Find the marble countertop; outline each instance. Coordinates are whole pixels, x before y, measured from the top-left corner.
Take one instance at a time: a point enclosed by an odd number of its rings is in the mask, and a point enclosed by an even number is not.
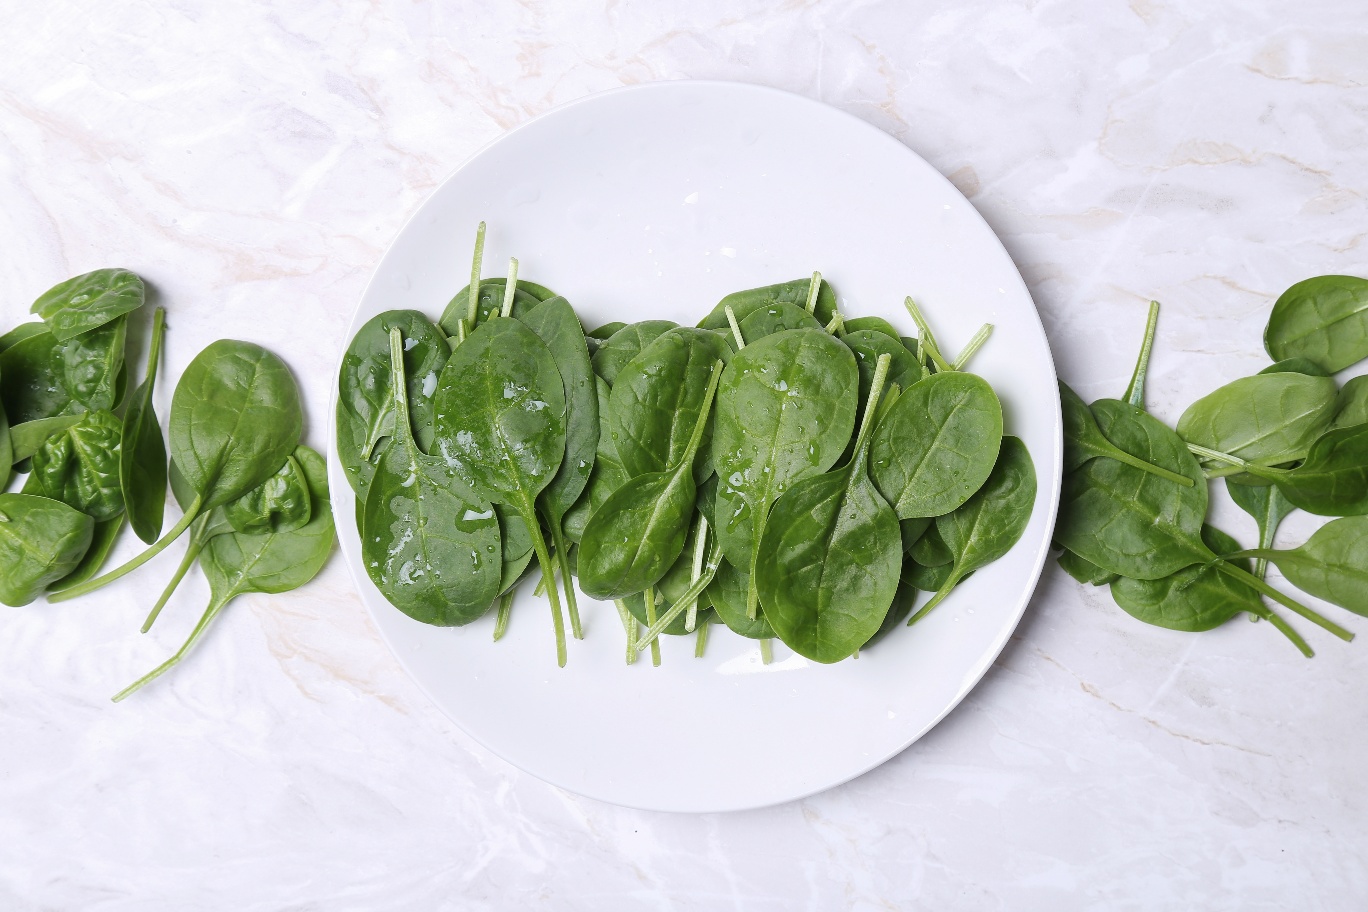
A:
[[[1368,270],[1368,12],[1361,2],[1240,2],[838,3],[701,2],[256,4],[63,2],[2,4],[6,49],[0,69],[0,319],[13,325],[40,291],[78,271],[119,264],[146,275],[170,310],[169,377],[213,337],[252,338],[286,355],[305,389],[311,442],[322,448],[332,368],[354,305],[386,245],[431,189],[475,149],[552,106],[604,88],[659,79],[712,78],[764,83],[817,98],[888,130],[952,179],[1000,234],[1036,297],[1063,376],[1090,399],[1124,387],[1152,297],[1165,304],[1150,382],[1150,409],[1172,422],[1192,399],[1263,364],[1261,329],[1276,294],[1301,277]],[[402,673],[335,558],[312,586],[287,596],[240,598],[178,674],[117,707],[107,697],[176,648],[208,595],[202,576],[191,577],[153,634],[136,633],[153,583],[137,577],[75,603],[0,610],[0,908],[20,910],[665,909],[1360,909],[1368,892],[1368,661],[1366,648],[1315,635],[1309,662],[1264,625],[1237,621],[1200,636],[1146,628],[1051,565],[1012,641],[971,697],[913,748],[854,782],[798,803],[742,814],[690,816],[633,812],[563,793],[505,765],[459,732]],[[1219,503],[1221,524],[1247,538],[1253,523]],[[1303,538],[1313,526],[1295,522],[1284,540]]]

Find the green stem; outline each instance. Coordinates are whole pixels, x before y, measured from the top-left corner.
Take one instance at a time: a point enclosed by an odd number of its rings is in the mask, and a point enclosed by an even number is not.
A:
[[[515,296],[518,271],[518,262],[516,258],[510,257],[503,302],[500,314],[506,318],[510,318]]]
[[[564,623],[558,589],[555,583],[555,569],[537,518],[534,505],[531,499],[523,495],[517,507],[532,536],[534,548],[542,575],[546,582],[546,592],[550,604],[556,640],[557,663],[560,668],[566,665],[566,647]]]
[[[695,654],[695,658],[702,658],[705,652],[708,636],[708,628],[712,625],[705,616],[703,624],[698,627]]]
[[[1108,457],[1146,472],[1179,484],[1186,487],[1192,487],[1196,484],[1192,478],[1146,461],[1118,447],[1111,445],[1104,455]]]
[[[735,313],[730,304],[725,307],[725,313],[738,351],[744,348],[745,344],[744,338],[742,334]]]
[[[825,327],[825,331],[830,335],[836,335],[841,338],[845,334],[843,329],[844,317],[839,312],[834,314],[831,320]]]
[[[644,597],[647,616],[648,629],[653,628],[657,622],[656,609],[655,590],[653,586],[645,590]],[[660,645],[657,638],[652,638],[650,644],[652,666],[659,667],[661,663]],[[637,648],[640,649],[640,641]]]
[[[1125,394],[1124,400],[1131,405],[1143,409],[1147,372],[1156,332],[1160,306],[1157,301],[1151,301],[1145,335],[1135,369]]]
[[[958,568],[954,568],[945,582],[926,604],[909,618],[906,626],[911,626],[928,614],[945,599],[961,579],[963,575]]]
[[[817,301],[818,300],[822,277],[820,271],[814,271],[811,278],[809,291],[805,309],[808,314],[814,314]]]
[[[927,322],[912,298],[907,296],[904,303],[918,328],[919,338],[919,349],[925,349],[928,356],[936,366],[938,371],[944,372],[953,370],[952,366],[945,361],[941,353]]]
[[[204,545],[204,541],[200,537],[208,520],[207,516],[201,518],[195,525],[190,542],[180,564],[140,629],[142,633],[148,632],[178,586],[193,565]]]
[[[486,223],[482,220],[478,225],[469,286],[469,297],[467,318],[465,322],[468,329],[474,329],[478,315],[478,303],[480,291],[480,282],[482,261],[486,230]]]
[[[566,599],[572,635],[576,639],[584,639],[569,560],[569,555],[560,521],[556,520],[550,522],[556,559],[560,568],[561,580]],[[548,520],[555,519],[548,516]]]
[[[696,533],[690,579],[691,585],[696,584],[702,575],[706,554],[706,548],[708,529],[708,522],[706,517],[700,513]],[[696,595],[687,602],[685,628],[687,632],[693,632],[697,625],[698,599]]]
[[[630,665],[635,663],[638,653],[636,645],[637,622],[622,598],[614,601],[626,634],[627,643],[626,654],[626,663]]]
[[[1222,557],[1216,565],[1219,570],[1274,600],[1341,639],[1347,642],[1353,640],[1354,634],[1274,588],[1247,571],[1228,563],[1226,557]],[[1249,556],[1249,552],[1239,552],[1228,556],[1234,558]]]
[[[1266,606],[1262,606],[1263,612],[1253,612],[1249,615],[1255,619],[1262,617],[1289,639],[1305,657],[1310,658],[1314,656],[1313,650],[1300,634],[1294,629],[1282,618]]]
[[[636,648],[640,650],[649,644],[655,647],[658,638],[668,626],[684,613],[688,604],[692,601],[696,603],[697,598],[712,582],[722,558],[721,552],[718,548],[704,567],[699,577],[695,579],[675,603],[663,614],[658,618],[651,617],[654,612],[654,599],[648,601],[648,617],[649,625],[646,631],[636,642]]]
[[[228,599],[220,599],[213,597],[203,615],[184,644],[165,662],[118,693],[112,698],[113,702],[120,702],[178,664],[202,635],[207,627],[228,603]]]
[[[545,595],[547,583],[547,579],[544,573],[539,575],[538,582],[534,588],[533,595],[539,597]]]
[[[507,630],[511,613],[511,609],[515,594],[515,587],[511,587],[500,596],[498,606],[496,620],[492,638],[496,643],[503,637]]]
[[[48,602],[61,602],[93,592],[131,572],[149,561],[160,553],[186,531],[197,516],[203,502],[203,494],[197,494],[184,515],[164,536],[137,556],[112,571],[85,583],[48,596]]]
[[[986,342],[991,335],[994,328],[993,324],[984,324],[975,334],[953,362],[952,367],[954,371],[962,371],[971,359]]]
[[[1229,465],[1229,470],[1219,470],[1205,473],[1207,478],[1223,477],[1236,474],[1247,473],[1271,481],[1278,481],[1291,473],[1287,470],[1253,463],[1232,455],[1197,444],[1187,443],[1188,450],[1201,458],[1223,462]]]
[[[767,666],[773,661],[771,641],[770,638],[763,638],[759,640],[759,647],[762,664]]]

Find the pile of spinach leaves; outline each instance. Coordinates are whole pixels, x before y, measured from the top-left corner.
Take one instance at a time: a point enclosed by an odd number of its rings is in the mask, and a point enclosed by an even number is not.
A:
[[[22,324],[0,338],[0,492],[14,475],[26,475],[18,492],[0,494],[0,603],[21,607],[44,594],[53,603],[90,593],[138,568],[189,530],[192,536],[183,562],[144,626],[145,632],[185,573],[199,559],[210,578],[215,598],[187,642],[171,660],[115,697],[120,700],[178,662],[232,597],[244,592],[283,592],[304,584],[317,573],[332,548],[333,534],[324,463],[317,453],[301,445],[303,411],[293,376],[280,358],[252,343],[220,340],[193,359],[174,390],[167,437],[152,404],[166,327],[164,308],[154,309],[142,382],[130,391],[132,376],[125,349],[130,323],[145,311],[146,285],[138,275],[125,269],[102,269],[65,281],[38,297],[31,310],[40,319]],[[119,568],[100,574],[126,525],[149,547]],[[166,535],[162,534],[168,484],[185,512]]]
[[[1353,639],[1348,630],[1266,582],[1267,565],[1276,565],[1289,583],[1314,597],[1368,617],[1368,380],[1359,376],[1339,385],[1334,375],[1368,359],[1368,280],[1346,276],[1322,276],[1294,284],[1275,303],[1263,337],[1273,363],[1251,376],[1236,379],[1190,405],[1172,430],[1144,410],[1144,385],[1158,317],[1158,304],[1153,302],[1141,355],[1125,398],[1088,404],[1061,383],[1065,423],[1065,478],[1056,537],[1061,567],[1081,583],[1108,586],[1117,604],[1139,620],[1182,632],[1209,630],[1240,614],[1267,620],[1308,657],[1314,653],[1303,637],[1263,599],[1272,600],[1344,640]],[[1222,478],[1233,503],[1252,516],[1258,528],[1257,547],[1243,548],[1229,535],[1206,524],[1210,479]],[[1280,522],[1296,509],[1331,518],[1301,547],[1284,551],[1273,547]]]
[[[729,294],[693,328],[662,320],[610,324],[586,331],[572,306],[549,288],[518,279],[516,259],[503,279],[482,276],[484,224],[479,225],[468,284],[455,293],[437,320],[414,310],[382,312],[358,330],[341,362],[336,418],[338,455],[353,489],[366,573],[393,605],[417,621],[440,626],[466,625],[493,611],[495,640],[508,630],[515,588],[536,568],[549,603],[558,665],[567,661],[567,637],[584,637],[576,591],[616,604],[630,664],[644,651],[659,665],[661,635],[695,635],[701,656],[712,624],[759,641],[766,662],[775,637],[801,655],[822,663],[839,661],[933,608],[965,577],[1009,551],[1023,533],[1035,502],[1035,468],[1022,442],[1005,434],[1001,403],[989,383],[963,369],[991,332],[987,326],[953,360],[944,357],[918,307],[906,301],[919,338],[904,337],[885,319],[844,317],[832,287],[818,275]],[[914,616],[912,608],[918,586],[934,593]],[[936,566],[919,567],[913,551]]]

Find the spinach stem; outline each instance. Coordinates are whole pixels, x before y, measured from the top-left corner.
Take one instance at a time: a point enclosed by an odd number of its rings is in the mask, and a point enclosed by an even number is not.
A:
[[[843,326],[844,320],[843,315],[838,312],[833,315],[831,320],[825,327],[825,331],[830,335],[844,336]]]
[[[1256,620],[1260,617],[1265,618],[1268,622],[1287,637],[1305,657],[1310,658],[1314,656],[1314,652],[1304,638],[1281,617],[1266,606],[1263,606],[1263,611],[1259,613],[1251,613],[1250,618]]]
[[[924,349],[927,355],[935,365],[938,371],[944,372],[954,370],[944,359],[935,340],[934,336],[919,308],[911,296],[907,296],[904,303],[918,328],[919,338],[919,349]]]
[[[569,554],[560,522],[554,521],[550,523],[555,554],[560,570],[561,581],[565,594],[572,635],[576,639],[584,639],[569,560]]]
[[[81,596],[97,590],[131,572],[151,560],[185,532],[194,521],[203,503],[203,493],[196,496],[183,516],[162,538],[135,557],[119,567],[101,576],[82,584],[60,592],[49,594],[48,602],[60,602]]]
[[[745,343],[744,338],[742,334],[735,313],[730,304],[725,307],[725,313],[738,351],[745,347]]]
[[[207,627],[226,605],[230,599],[211,598],[208,607],[183,645],[168,659],[152,671],[137,680],[112,697],[113,702],[120,702],[179,663],[202,635]]]
[[[510,257],[503,301],[500,315],[506,318],[510,317],[515,297],[518,271],[518,259]]]
[[[636,644],[637,623],[623,599],[616,599],[614,602],[625,631],[627,640],[626,655],[626,663],[630,665],[635,663],[638,652]]]
[[[718,548],[716,552],[705,564],[699,577],[695,579],[677,601],[663,614],[657,618],[653,618],[654,602],[648,601],[648,617],[649,625],[646,631],[635,643],[638,650],[648,645],[655,647],[659,637],[668,626],[684,613],[690,602],[696,603],[697,598],[712,582],[722,558],[721,552]]]
[[[478,225],[469,286],[469,297],[467,317],[465,322],[472,331],[477,321],[480,290],[481,269],[486,230],[486,223],[482,220]]]
[[[533,595],[539,597],[545,594],[547,583],[547,579],[544,573],[539,575],[538,582],[534,588]]]
[[[1133,374],[1125,393],[1124,400],[1131,405],[1143,409],[1148,367],[1155,338],[1160,307],[1159,302],[1151,300],[1150,304],[1146,330],[1142,346]]]
[[[819,295],[822,278],[820,271],[814,271],[811,278],[809,290],[805,308],[808,314],[815,314],[815,308]]]
[[[939,603],[945,599],[962,578],[958,569],[952,569],[951,573],[945,582],[926,604],[909,618],[906,626],[911,626],[931,612]]]
[[[986,342],[991,335],[994,328],[994,324],[984,324],[975,334],[956,358],[952,365],[953,370],[962,371],[971,359]]]
[[[761,660],[763,665],[770,665],[773,659],[772,652],[772,647],[770,638],[761,638],[759,641],[759,648]]]
[[[511,587],[500,596],[493,636],[494,642],[498,641],[506,634],[515,593],[515,587]]]
[[[142,633],[148,632],[180,583],[196,560],[204,545],[201,536],[208,520],[208,515],[199,518],[194,525],[190,542],[180,564],[140,629]]]
[[[546,583],[546,594],[550,603],[556,642],[557,660],[559,668],[566,665],[566,647],[564,623],[558,589],[555,583],[555,567],[550,556],[545,539],[541,531],[532,500],[520,491],[518,495],[519,502],[516,506],[528,528],[533,540],[533,544],[543,579]]]
[[[695,658],[702,658],[705,652],[708,636],[708,629],[711,625],[706,616],[703,623],[698,627],[695,652]]]
[[[1186,487],[1193,487],[1195,483],[1193,479],[1187,476],[1146,461],[1113,445],[1105,452],[1108,457],[1146,472],[1179,484]]]
[[[651,586],[646,589],[644,596],[648,625],[648,629],[654,627],[657,621],[656,611],[655,588]],[[652,666],[660,667],[661,661],[660,647],[657,637],[650,640],[650,647]],[[641,644],[638,643],[638,650]]]
[[[700,513],[696,532],[690,581],[691,585],[696,584],[702,575],[708,531],[708,522],[706,517]],[[698,610],[698,600],[695,596],[687,603],[685,627],[686,632],[693,632],[696,627]]]
[[[1252,551],[1240,552],[1222,557],[1216,565],[1220,571],[1276,601],[1339,638],[1347,642],[1353,640],[1354,634],[1276,589],[1247,571],[1227,562],[1228,560],[1257,555],[1259,548]]]

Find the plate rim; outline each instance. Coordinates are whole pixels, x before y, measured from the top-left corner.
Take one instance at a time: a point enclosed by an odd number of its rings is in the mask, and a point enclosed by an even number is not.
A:
[[[1016,605],[997,638],[984,650],[982,666],[962,679],[961,685],[939,713],[897,745],[841,778],[782,798],[735,803],[700,809],[618,802],[526,769],[467,729],[414,671],[381,624],[363,591],[370,578],[361,579],[359,560],[349,560],[340,534],[337,541],[357,596],[384,643],[411,682],[466,737],[520,773],[574,795],[633,810],[677,814],[732,813],[785,805],[840,787],[885,764],[915,744],[953,712],[981,682],[1005,649],[1037,591],[1050,552],[1062,489],[1063,457],[1062,407],[1057,398],[1052,401],[1054,452],[1048,474],[1037,473],[1050,487],[1044,533],[1029,576]],[[854,114],[816,98],[763,84],[728,80],[684,78],[657,80],[595,91],[558,104],[493,137],[464,158],[428,191],[390,238],[353,307],[347,326],[350,330],[398,241],[416,221],[430,201],[469,165],[501,142],[550,116],[610,96],[682,86],[751,91],[819,106],[896,148],[956,194],[991,235],[1012,265],[1014,279],[1031,306],[1033,331],[1038,332],[1051,378],[1059,383],[1055,357],[1037,304],[1017,264],[995,229],[966,195],[920,154],[893,135]],[[355,496],[340,464],[336,446],[337,379],[350,342],[350,337],[343,340],[331,373],[327,428],[330,499],[334,513],[343,508],[355,512]],[[340,479],[342,494],[333,495],[334,481]]]

